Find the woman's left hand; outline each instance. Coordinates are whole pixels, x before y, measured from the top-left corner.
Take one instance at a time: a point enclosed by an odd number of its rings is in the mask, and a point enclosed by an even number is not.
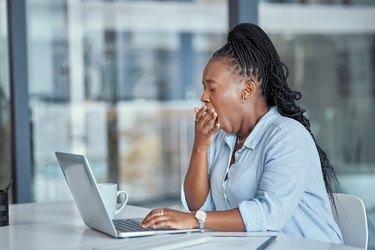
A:
[[[172,229],[190,229],[198,227],[198,223],[193,213],[183,212],[172,209],[164,208],[162,209],[154,209],[147,215],[143,221],[141,226],[144,228],[151,227],[155,228],[164,227],[168,227]]]

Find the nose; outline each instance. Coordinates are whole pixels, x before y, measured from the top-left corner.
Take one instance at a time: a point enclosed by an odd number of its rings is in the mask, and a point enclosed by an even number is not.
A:
[[[206,104],[210,102],[209,95],[207,92],[209,92],[205,90],[202,95],[201,98],[201,103],[202,101],[205,105]]]

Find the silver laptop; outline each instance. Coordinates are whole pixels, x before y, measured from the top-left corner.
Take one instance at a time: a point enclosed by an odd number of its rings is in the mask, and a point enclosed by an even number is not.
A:
[[[55,152],[58,161],[64,174],[66,180],[84,223],[89,227],[109,235],[116,238],[133,237],[151,235],[165,233],[181,233],[185,232],[198,231],[198,229],[184,230],[160,229],[141,228],[140,223],[141,219],[110,219],[100,195],[96,181],[86,158],[82,155],[68,154],[70,153]]]

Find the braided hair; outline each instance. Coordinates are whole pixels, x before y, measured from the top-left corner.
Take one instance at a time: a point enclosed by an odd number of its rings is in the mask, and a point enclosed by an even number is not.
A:
[[[334,169],[330,163],[326,154],[317,143],[311,131],[310,122],[304,114],[307,111],[298,106],[295,101],[301,99],[301,93],[290,89],[287,83],[287,79],[289,75],[288,68],[281,60],[271,40],[261,28],[256,25],[248,23],[243,23],[234,27],[229,33],[227,43],[221,48],[214,53],[211,59],[229,58],[237,71],[244,76],[250,77],[252,76],[262,81],[261,87],[262,95],[265,97],[268,107],[276,106],[280,114],[284,116],[289,117],[299,122],[308,130],[312,137],[319,153],[325,188],[334,207],[336,207],[333,197],[333,186],[331,181],[337,182],[336,175]]]

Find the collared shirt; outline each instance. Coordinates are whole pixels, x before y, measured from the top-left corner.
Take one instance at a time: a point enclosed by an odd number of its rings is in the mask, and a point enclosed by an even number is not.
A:
[[[242,148],[235,152],[235,163],[230,166],[231,159],[237,138],[236,134],[229,134],[221,130],[217,132],[210,146],[208,154],[208,173],[210,184],[210,191],[206,200],[200,210],[211,211],[218,211],[239,208],[245,226],[247,231],[279,231],[293,235],[297,235],[308,238],[342,244],[342,238],[341,233],[333,217],[329,200],[324,183],[319,155],[315,144],[310,134],[301,123],[293,119],[281,116],[276,107],[272,107],[258,122],[244,143]],[[186,209],[188,208],[184,192],[182,187],[182,201]]]

